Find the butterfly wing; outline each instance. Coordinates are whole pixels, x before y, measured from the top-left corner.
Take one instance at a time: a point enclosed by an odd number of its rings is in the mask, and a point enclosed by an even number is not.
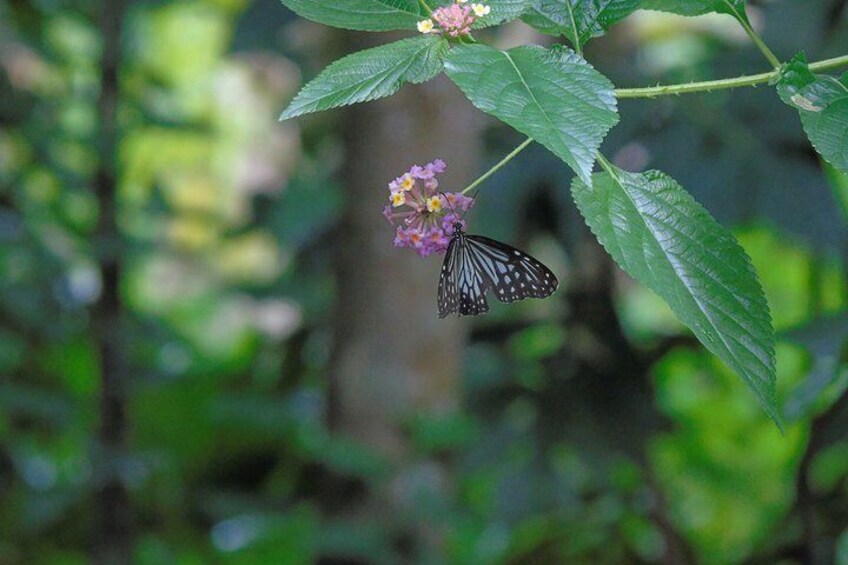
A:
[[[438,293],[438,303],[439,317],[443,318],[456,311],[461,315],[476,315],[488,311],[489,307],[485,295],[487,289],[491,286],[491,282],[477,266],[471,252],[467,237],[463,235],[458,235],[451,240],[447,250],[440,275]]]
[[[457,238],[453,238],[448,246],[440,273],[438,289],[438,310],[440,318],[444,318],[451,313],[455,311],[458,305],[457,268]]]
[[[468,252],[476,269],[484,274],[488,281],[487,287],[491,287],[496,298],[503,302],[512,302],[530,297],[543,298],[550,296],[558,287],[558,281],[555,275],[541,262],[529,255],[508,245],[482,236],[470,235],[465,238]]]

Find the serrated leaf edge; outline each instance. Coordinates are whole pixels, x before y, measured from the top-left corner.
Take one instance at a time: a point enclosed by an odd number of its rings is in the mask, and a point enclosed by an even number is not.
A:
[[[719,336],[727,351],[730,352],[736,363],[740,367],[744,366],[727,343],[716,326],[686,282],[686,278],[681,276],[674,263],[665,251],[664,247],[660,245],[664,257],[674,271],[678,278],[685,287],[703,315],[709,322],[714,334]],[[777,400],[773,383],[766,383],[770,389],[767,399],[762,397],[758,389],[754,395],[782,433],[784,429],[781,416],[778,410]],[[765,313],[768,324],[772,327],[772,319],[769,305],[750,258],[735,238],[731,236],[733,241],[741,250],[747,269],[756,279],[758,288],[756,298],[761,300],[765,307]],[[775,359],[775,352],[774,339],[771,343],[765,345],[765,352],[771,362],[771,366],[763,363],[759,356],[752,351],[745,344],[739,343],[751,352],[754,358],[758,360],[774,378],[776,374],[774,367]],[[647,228],[649,224],[629,192],[625,190],[618,175],[605,172],[617,183],[630,202]],[[679,185],[673,178],[660,171],[647,171],[641,174],[651,183],[661,179],[667,179]],[[601,245],[613,256],[595,229],[587,222],[588,227]],[[693,203],[705,213],[709,215],[707,211],[692,198]],[[622,249],[617,237],[613,236],[619,249]],[[584,187],[591,191],[592,187],[583,183]],[[582,179],[575,179],[574,183],[582,182]],[[770,401],[774,406],[769,406]],[[572,199],[574,197],[572,187]]]
[[[406,83],[420,84],[435,77],[439,73],[420,79],[399,80],[390,88],[388,93],[374,96],[373,91],[377,89],[372,87],[372,93],[361,99],[351,100],[324,109],[304,110],[295,107],[306,90],[312,85],[321,79],[323,75],[342,65],[345,61],[374,49],[379,49],[394,44],[390,43],[384,45],[356,52],[336,60],[325,68],[314,78],[303,86],[281,114],[279,120],[281,121],[315,112],[344,107],[359,103],[367,102],[393,95]],[[420,53],[437,47],[438,42],[427,43],[421,40],[422,48],[414,53],[406,64],[408,69],[412,62]],[[346,86],[345,89],[351,89],[370,81],[374,75]],[[420,41],[420,37],[411,37],[394,43]],[[399,64],[383,71],[390,74],[402,65]],[[332,96],[332,92],[312,101],[313,104],[316,100]],[[439,39],[447,45],[446,39]]]

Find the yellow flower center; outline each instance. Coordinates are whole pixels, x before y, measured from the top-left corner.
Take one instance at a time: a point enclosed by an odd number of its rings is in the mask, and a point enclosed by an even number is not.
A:
[[[491,7],[481,4],[476,3],[472,5],[472,9],[477,17],[481,17],[487,15],[491,12]]]
[[[432,32],[434,28],[434,24],[432,20],[428,19],[417,22],[418,31],[425,34]]]
[[[409,174],[405,174],[400,184],[400,188],[404,191],[409,191],[413,188],[414,184],[414,179]]]
[[[433,196],[426,200],[427,210],[432,213],[435,212],[440,212],[442,209],[442,202],[440,196]]]

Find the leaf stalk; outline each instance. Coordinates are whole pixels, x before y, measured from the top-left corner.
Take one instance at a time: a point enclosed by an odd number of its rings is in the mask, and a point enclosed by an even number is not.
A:
[[[765,43],[758,33],[754,30],[744,13],[740,13],[736,8],[729,0],[724,1],[731,11],[733,16],[740,24],[744,29],[747,34],[775,70],[782,64],[774,53]]]

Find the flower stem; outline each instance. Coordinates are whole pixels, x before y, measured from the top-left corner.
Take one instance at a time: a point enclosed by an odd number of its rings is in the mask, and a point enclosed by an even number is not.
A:
[[[778,76],[778,69],[770,72],[733,78],[682,84],[637,88],[616,89],[615,94],[618,99],[631,98],[651,98],[668,95],[676,95],[719,90],[758,85],[767,83]],[[841,66],[848,65],[848,54],[838,57],[812,63],[808,66],[811,71],[819,71]]]
[[[730,0],[723,0],[731,11],[733,16],[742,26],[750,38],[775,70],[780,66],[781,62],[765,43],[758,33],[752,28],[745,14],[739,12]]]
[[[419,2],[424,9],[425,9],[428,14],[432,14],[432,10],[426,2],[425,0],[419,0]]]
[[[509,162],[534,141],[529,136],[525,141],[518,146],[490,169],[461,191],[461,194],[466,194],[477,187]]]

